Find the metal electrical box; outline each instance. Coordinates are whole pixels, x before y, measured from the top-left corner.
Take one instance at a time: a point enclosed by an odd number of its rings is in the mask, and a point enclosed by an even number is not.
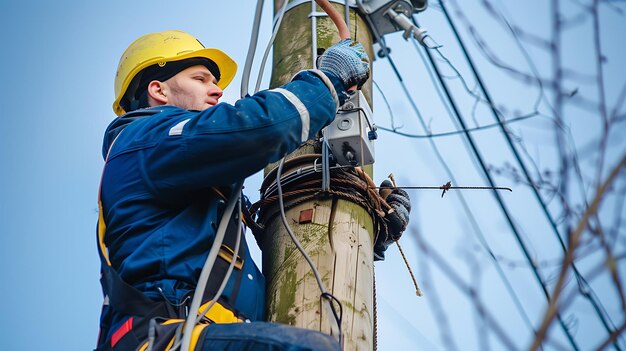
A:
[[[390,9],[397,13],[404,14],[407,18],[411,18],[412,13],[424,11],[428,5],[428,0],[362,0],[360,9],[368,17],[370,22],[375,28],[378,35],[381,36],[404,29],[396,25],[391,19],[387,13]]]
[[[328,143],[337,163],[341,165],[362,166],[374,163],[374,141],[376,138],[376,133],[372,124],[372,112],[362,92],[358,91],[346,102],[338,112],[333,122],[323,130],[323,136]]]

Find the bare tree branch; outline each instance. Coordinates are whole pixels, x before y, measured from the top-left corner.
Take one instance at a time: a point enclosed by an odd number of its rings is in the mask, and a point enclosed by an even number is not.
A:
[[[624,83],[621,90],[618,98],[613,109],[612,110],[610,120],[611,123],[615,123],[618,119],[623,118],[624,118],[625,114],[619,115],[621,109],[622,109],[624,102],[626,99],[626,83]]]
[[[591,282],[600,276],[601,274],[606,272],[606,263],[604,260],[586,273],[585,276],[588,282]],[[561,308],[564,309],[571,305],[575,298],[579,297],[579,290],[572,290],[563,297],[561,301]],[[616,263],[626,259],[626,252],[619,254],[614,256]]]
[[[471,279],[476,290],[476,294],[480,295],[481,282],[483,271],[478,260],[476,258],[470,250],[465,250],[465,254],[464,256],[470,268]],[[485,333],[483,327],[488,325],[483,312],[479,310],[475,317],[476,321],[476,325],[475,329],[477,334],[478,346],[479,350],[489,351],[491,349],[489,343],[488,338],[489,334]],[[467,246],[463,246],[463,248],[467,248]]]
[[[600,2],[606,5],[612,9],[617,13],[621,15],[624,15],[624,10],[613,3],[624,2],[624,0],[601,0]]]
[[[510,338],[496,320],[491,315],[477,294],[475,289],[463,281],[463,280],[441,256],[433,249],[427,245],[417,232],[412,230],[411,235],[416,241],[419,247],[425,255],[429,256],[432,260],[454,285],[470,299],[478,312],[483,314],[488,325],[503,344],[510,350],[516,350],[519,348],[514,345]]]
[[[626,322],[621,326],[614,332],[601,344],[595,349],[599,351],[603,350],[610,344],[616,342],[619,337],[624,331],[626,328]]]
[[[530,350],[536,350],[545,336],[558,310],[558,300],[563,290],[564,284],[574,256],[573,256],[583,233],[587,228],[588,222],[591,217],[596,214],[606,192],[626,164],[626,152],[619,163],[611,172],[608,177],[597,190],[594,198],[590,206],[585,212],[582,218],[579,222],[576,228],[571,234],[567,253],[564,258],[558,281],[553,291],[551,300],[545,314],[537,335],[531,346]]]
[[[620,227],[621,229],[623,211],[626,200],[626,184],[621,190],[617,192],[615,203],[614,222],[610,230],[608,235],[609,245],[613,247],[615,245],[619,232]]]
[[[554,136],[548,144],[540,140],[538,155],[531,154],[525,129],[520,129],[513,138],[522,148],[526,160],[532,164],[534,176],[529,180],[522,178],[516,169],[503,161],[498,168],[491,166],[490,170],[521,184],[541,190],[543,202],[549,197],[550,212],[559,214],[558,233],[570,233],[564,256],[559,261],[561,269],[553,270],[555,264],[538,254],[532,258],[554,282],[552,287],[555,291],[543,316],[541,333],[535,333],[532,349],[537,349],[537,341],[551,347],[549,329],[558,314],[573,306],[572,302],[579,298],[588,299],[610,337],[604,346],[618,339],[624,327],[617,328],[588,280],[599,277],[610,279],[619,297],[622,311],[626,309],[626,292],[622,282],[624,254],[617,255],[615,251],[626,245],[623,209],[626,205],[626,189],[607,188],[607,184],[614,182],[613,171],[620,172],[624,169],[624,155],[619,152],[625,141],[617,125],[626,121],[626,82],[615,83],[616,66],[603,64],[609,59],[616,63],[620,58],[606,57],[602,49],[614,45],[614,41],[608,41],[604,16],[608,7],[622,15],[623,2],[618,4],[601,0],[552,0],[541,7],[551,6],[547,35],[543,36],[532,28],[514,24],[507,16],[505,6],[494,6],[495,2],[488,0],[478,0],[487,15],[513,35],[507,48],[493,43],[491,33],[482,32],[483,27],[455,0],[451,0],[457,17],[463,24],[468,40],[472,41],[487,63],[491,64],[499,76],[540,91],[536,110],[549,108],[553,119]],[[445,271],[445,262],[425,251],[429,262],[433,261],[469,298],[474,305],[476,322],[499,337],[488,314],[481,315],[480,299],[476,298],[480,292],[474,275],[466,282]],[[591,256],[590,261],[604,260],[587,275],[572,274],[573,262]],[[591,55],[577,58],[575,67],[571,54],[574,33],[571,29],[584,31],[590,35],[575,43]],[[475,120],[476,106],[483,98],[470,89],[454,67],[465,88],[476,100],[467,104],[467,111]],[[564,330],[579,326],[584,329],[592,322],[572,312]],[[529,56],[525,49],[528,44],[533,46],[533,53],[551,61],[551,67],[543,66],[540,75],[533,61],[542,62],[535,56]],[[511,49],[520,50],[529,66],[516,64],[510,57]],[[491,254],[490,258],[516,269],[516,262]],[[478,339],[482,349],[489,347],[482,335]],[[507,113],[508,106],[501,102],[497,111]],[[622,159],[613,170],[607,166]],[[618,303],[613,299],[610,307],[614,309]],[[579,70],[567,66],[581,68],[580,62],[587,67]],[[542,166],[539,160],[553,162]],[[577,286],[567,284],[575,279]],[[557,165],[552,160],[556,153]],[[599,335],[595,342],[602,341]],[[527,127],[536,128],[535,123]]]
[[[622,306],[622,310],[626,312],[626,301],[618,269],[617,262],[614,256],[603,230],[603,226],[601,225],[600,220],[596,214],[594,219],[599,224],[593,227],[592,232],[599,238],[606,255],[605,264],[610,273],[617,291]]]
[[[446,350],[458,350],[458,349],[455,343],[448,319],[440,299],[432,278],[428,262],[425,256],[418,255],[420,261],[418,265],[420,268],[422,279],[422,284],[425,290],[430,292],[429,294],[430,306],[436,319],[441,341]],[[413,229],[411,233],[413,235],[419,235],[417,230]]]
[[[598,82],[599,108],[600,115],[602,122],[602,134],[600,138],[600,145],[599,156],[596,179],[596,188],[602,180],[602,174],[604,166],[609,132],[610,130],[609,119],[606,108],[606,95],[604,85],[603,63],[604,61],[601,46],[599,17],[598,12],[599,0],[594,0],[591,10],[593,19],[593,24],[594,46],[596,58],[596,73]]]

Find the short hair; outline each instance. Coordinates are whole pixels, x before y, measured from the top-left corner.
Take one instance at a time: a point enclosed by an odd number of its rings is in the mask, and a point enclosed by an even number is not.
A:
[[[138,73],[130,84],[125,94],[120,101],[120,106],[127,112],[133,111],[142,108],[148,107],[148,93],[147,89],[150,82],[154,80],[165,81],[187,68],[198,65],[204,65],[213,75],[218,82],[220,79],[220,72],[219,68],[215,62],[207,58],[196,57],[177,61],[172,61],[164,63],[155,64],[147,67]]]

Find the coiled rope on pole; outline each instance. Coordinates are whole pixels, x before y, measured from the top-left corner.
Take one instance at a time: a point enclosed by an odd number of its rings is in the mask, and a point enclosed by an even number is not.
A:
[[[369,176],[358,167],[338,168],[331,168],[331,174],[330,189],[326,191],[321,190],[322,180],[321,172],[314,165],[314,160],[320,158],[321,154],[309,154],[285,161],[285,168],[291,170],[281,175],[281,180],[283,191],[283,198],[287,200],[286,209],[292,208],[297,205],[312,199],[339,198],[358,204],[366,210],[374,220],[374,241],[382,233],[386,234],[388,230],[385,218],[386,214],[391,208],[375,189],[370,185],[374,183]],[[265,178],[261,187],[261,199],[251,206],[250,212],[255,213],[259,210],[258,222],[262,227],[280,212],[276,209],[271,209],[278,200],[276,187],[275,172],[270,172]]]

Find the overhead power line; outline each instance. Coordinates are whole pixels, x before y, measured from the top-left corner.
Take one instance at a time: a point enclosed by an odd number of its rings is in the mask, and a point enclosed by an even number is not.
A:
[[[463,209],[467,216],[477,236],[480,243],[487,252],[495,267],[508,293],[511,297],[517,310],[530,330],[536,335],[537,333],[532,324],[519,299],[496,257],[489,245],[479,225],[463,195],[459,193],[458,195]],[[428,129],[424,120],[407,88],[401,75],[395,65],[383,38],[378,37],[386,57],[404,91],[405,94],[418,118],[423,129],[427,131]],[[438,160],[452,181],[457,183],[453,173],[445,161],[433,139],[429,138],[429,142]],[[439,89],[436,89],[445,107],[451,115],[452,113],[443,95]],[[430,70],[427,70],[433,82],[436,81]]]
[[[510,214],[498,192],[494,190],[493,194],[511,230],[532,270],[535,277],[549,303],[550,295],[544,282],[543,281],[535,264],[513,221],[511,214]],[[426,50],[427,56],[433,68],[439,82],[453,111],[453,115],[464,131],[468,129],[462,117],[454,99],[451,94],[433,57],[429,50]],[[472,136],[469,132],[465,131],[464,134],[472,152],[479,164],[482,171],[490,186],[495,187],[495,183]],[[570,344],[575,350],[579,350],[579,348],[561,316],[558,312],[557,318]]]
[[[456,135],[461,134],[465,132],[472,132],[481,130],[488,129],[499,126],[503,124],[508,124],[528,119],[539,115],[538,111],[527,115],[521,116],[507,120],[502,122],[490,124],[464,130],[460,130],[438,133],[432,133],[421,135],[419,135],[401,132],[398,129],[400,128],[388,128],[377,125],[377,128],[386,131],[394,133],[405,137],[418,139],[431,138],[442,137]]]
[[[534,184],[532,180],[529,172],[504,125],[498,112],[494,107],[493,101],[480,75],[477,70],[473,61],[460,35],[447,10],[445,3],[441,1],[441,8],[446,19],[454,35],[483,94],[488,103],[493,116],[500,127],[501,131],[504,136],[526,179],[531,189],[542,209],[545,216],[549,222],[550,226],[560,245],[564,253],[567,253],[567,248],[559,232],[555,221],[549,212],[546,205]],[[599,301],[594,298],[595,293],[584,277],[580,273],[573,261],[571,265],[578,282],[581,294],[590,302],[608,334],[614,333],[616,327],[607,315],[604,308]],[[614,345],[617,350],[621,350],[616,341]],[[612,328],[609,324],[612,324]]]

